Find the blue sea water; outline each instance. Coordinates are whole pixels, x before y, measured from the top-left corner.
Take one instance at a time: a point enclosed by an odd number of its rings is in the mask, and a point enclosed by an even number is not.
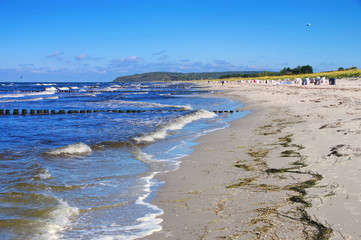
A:
[[[176,170],[183,157],[190,154],[197,138],[209,132],[227,127],[230,121],[244,117],[249,112],[214,113],[213,110],[234,110],[241,107],[240,103],[224,98],[220,98],[192,83],[138,83],[134,84],[120,83],[0,83],[0,109],[4,110],[0,115],[0,239],[121,239],[134,239],[143,237],[161,229],[160,225],[162,209],[150,203],[163,183],[156,179],[156,173]],[[49,110],[49,114],[30,114],[30,110]],[[59,110],[78,111],[79,113],[59,114]],[[13,114],[15,109],[19,109],[20,115]],[[80,113],[81,110],[90,110],[90,113]],[[27,109],[27,114],[21,114],[22,109]],[[10,114],[6,114],[7,108]]]

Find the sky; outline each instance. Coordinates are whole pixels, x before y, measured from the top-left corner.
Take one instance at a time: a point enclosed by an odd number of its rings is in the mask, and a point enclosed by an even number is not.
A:
[[[28,81],[33,82],[86,81],[109,82],[120,76],[159,71],[178,72],[259,71],[279,71],[286,67],[294,68],[300,65],[311,65],[316,72],[336,70],[340,67],[348,68],[353,67],[361,68],[361,0],[188,0],[0,0],[0,82]]]

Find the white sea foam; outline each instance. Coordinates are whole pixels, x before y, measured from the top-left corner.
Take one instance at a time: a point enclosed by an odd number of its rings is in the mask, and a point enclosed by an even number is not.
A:
[[[52,83],[44,83],[40,85],[46,86],[50,86],[54,85],[54,86],[58,84]]]
[[[6,84],[1,84],[1,86],[14,86],[14,83],[9,83],[8,85]]]
[[[39,173],[34,176],[32,180],[39,179],[43,180],[52,178],[53,177],[48,169],[41,169]]]
[[[168,131],[180,130],[181,129],[186,125],[194,121],[196,121],[202,119],[212,118],[216,116],[216,114],[212,112],[205,110],[199,110],[195,112],[181,117],[169,124],[162,127],[156,131],[147,135],[133,138],[136,142],[152,142],[158,140],[163,139],[168,135]]]
[[[51,211],[48,218],[42,222],[42,226],[39,233],[35,234],[36,239],[45,240],[55,240],[61,238],[62,232],[71,225],[71,219],[79,215],[79,209],[75,207],[71,207],[68,203],[60,199],[57,199],[59,203],[54,210]]]
[[[138,149],[133,152],[133,154],[134,158],[140,160],[140,161],[149,163],[150,162],[154,162],[155,160],[153,159],[153,155],[145,153],[139,149]]]
[[[6,94],[2,94],[1,93],[0,98],[19,98],[31,96],[51,95],[55,94],[55,90],[50,88],[49,89],[49,90],[38,92],[28,92],[30,93],[23,92]]]
[[[46,100],[58,99],[60,97],[55,96],[53,97],[49,97],[45,98],[39,97],[41,98],[32,98],[26,99],[10,100],[1,100],[0,102],[26,102]]]
[[[100,91],[114,91],[118,90],[118,88],[111,86],[109,87],[98,88],[95,90]]]
[[[49,87],[51,88],[45,88],[46,91],[56,91],[58,89],[54,87]]]
[[[58,90],[70,90],[70,88],[68,87],[58,87]]]
[[[155,213],[149,213],[144,216],[137,219],[137,224],[130,226],[122,226],[115,224],[113,224],[106,229],[102,229],[103,231],[106,230],[107,236],[102,237],[98,236],[91,239],[104,240],[132,240],[151,235],[152,233],[163,230],[160,224],[164,219],[157,218],[165,212],[161,209],[156,206],[146,202],[145,201],[149,196],[151,192],[152,183],[151,181],[157,173],[156,171],[150,175],[141,179],[141,180],[145,181],[144,190],[145,194],[139,197],[135,202],[135,204],[141,205],[150,209]],[[129,233],[127,234],[117,234],[119,231]],[[113,231],[114,235],[110,235]]]
[[[136,233],[132,235],[127,237],[127,239],[135,239],[141,237],[147,236],[157,231],[159,231],[163,228],[159,225],[163,220],[160,218],[156,218],[159,216],[163,214],[164,213],[162,209],[161,209],[156,206],[146,202],[144,201],[147,199],[151,192],[152,183],[151,181],[158,172],[155,172],[150,175],[141,179],[147,183],[144,186],[144,188],[145,194],[137,199],[135,203],[139,205],[141,205],[145,206],[150,209],[151,209],[156,212],[154,213],[146,214],[145,216],[137,219],[138,224],[134,226],[128,227],[124,227],[123,230],[139,229],[143,230],[139,233]]]
[[[123,88],[123,86],[115,84],[110,86],[113,88]]]
[[[77,143],[70,145],[66,146],[51,150],[52,151],[47,152],[47,154],[56,155],[66,154],[69,155],[76,155],[87,154],[92,152],[92,150],[89,146],[85,144],[80,142],[81,143]]]
[[[169,108],[177,108],[187,110],[192,110],[192,107],[189,105],[172,105],[156,103],[149,102],[135,101],[114,100],[113,100],[109,100],[108,102],[110,103],[125,104],[128,106],[134,105],[136,107],[141,107],[145,108],[146,107],[150,108],[150,107]]]

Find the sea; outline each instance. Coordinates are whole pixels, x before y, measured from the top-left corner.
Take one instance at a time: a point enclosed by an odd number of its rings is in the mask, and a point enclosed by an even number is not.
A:
[[[216,96],[215,92],[192,83],[157,82],[147,83],[84,83],[64,82],[42,83],[0,82],[0,240],[18,239],[41,240],[74,239],[139,239],[161,229],[163,210],[152,203],[159,188],[165,183],[157,180],[157,174],[177,170],[183,158],[192,153],[192,147],[198,144],[196,139],[211,132],[228,127],[231,121],[245,117],[249,111],[235,111],[243,105],[233,100]]]

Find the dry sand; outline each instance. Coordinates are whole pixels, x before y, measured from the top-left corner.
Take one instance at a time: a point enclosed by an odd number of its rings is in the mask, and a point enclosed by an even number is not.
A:
[[[184,158],[179,170],[156,176],[167,183],[160,190],[154,203],[164,210],[162,226],[162,230],[143,239],[313,239],[361,239],[361,79],[337,79],[337,85],[275,85],[240,83],[210,84],[210,88],[226,90],[218,95],[235,99],[246,104],[241,110],[250,110],[254,112],[242,119],[233,122],[231,127],[202,136],[190,157]]]

